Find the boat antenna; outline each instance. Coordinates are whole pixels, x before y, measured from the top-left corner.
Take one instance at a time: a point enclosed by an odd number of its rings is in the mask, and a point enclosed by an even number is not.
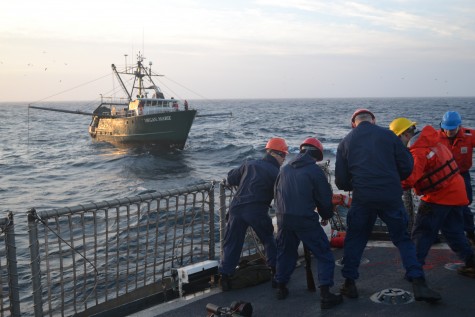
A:
[[[127,72],[127,56],[129,55],[125,54],[124,53],[125,61],[125,72]]]
[[[142,33],[142,49],[143,55],[145,53],[144,48],[144,28],[143,26]]]

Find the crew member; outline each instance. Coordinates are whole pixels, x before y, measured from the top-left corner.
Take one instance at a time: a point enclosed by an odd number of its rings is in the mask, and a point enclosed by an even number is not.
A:
[[[335,261],[328,239],[319,221],[319,217],[315,210],[316,208],[322,219],[322,226],[326,224],[333,214],[332,195],[332,190],[323,171],[315,162],[323,160],[323,146],[317,138],[307,138],[300,146],[300,154],[293,160],[281,169],[275,185],[275,203],[278,228],[277,239],[278,252],[277,257],[277,270],[275,279],[278,287],[277,299],[285,299],[289,292],[286,286],[295,268],[298,255],[298,247],[301,241],[307,249],[311,251],[317,260],[318,275],[322,310],[342,303],[342,296],[333,294],[329,290],[334,284],[333,279],[334,275]]]
[[[358,292],[354,281],[359,278],[358,270],[363,252],[367,243],[377,217],[381,219],[387,226],[392,243],[398,248],[407,276],[412,279],[414,295],[415,299],[419,301],[435,302],[441,299],[441,295],[430,289],[426,284],[422,265],[417,261],[415,245],[411,240],[407,230],[408,222],[408,217],[402,201],[402,188],[400,182],[405,179],[411,174],[413,166],[413,160],[409,151],[392,132],[376,125],[376,119],[373,113],[366,109],[357,109],[352,116],[351,123],[353,129],[340,143],[337,149],[335,171],[335,183],[340,190],[353,191],[353,200],[347,216],[347,231],[344,244],[344,252],[342,274],[345,280],[341,290],[342,294],[350,298],[358,298]]]
[[[461,126],[462,122],[460,114],[454,111],[449,111],[444,114],[440,126],[439,141],[450,149],[460,170],[460,173],[464,179],[468,200],[468,205],[462,207],[464,223],[464,230],[468,239],[473,246],[475,246],[475,235],[474,216],[470,208],[473,198],[471,179],[469,171],[472,166],[473,156],[473,150],[475,146],[475,130]]]
[[[280,169],[288,152],[288,147],[284,138],[271,138],[267,143],[265,156],[258,160],[247,160],[238,168],[232,169],[228,174],[227,183],[232,186],[238,186],[237,190],[230,205],[223,245],[223,255],[219,269],[221,276],[221,287],[224,292],[232,289],[231,277],[234,273],[239,261],[247,229],[250,225],[265,248],[266,262],[271,269],[273,275],[275,274],[276,256],[276,249],[273,224],[268,212],[274,196],[274,184]]]
[[[475,278],[475,260],[473,251],[464,235],[462,207],[466,205],[468,201],[462,176],[452,154],[448,148],[439,142],[439,134],[432,126],[425,126],[420,133],[416,133],[416,123],[406,118],[397,118],[391,122],[390,129],[400,138],[404,145],[408,146],[414,159],[414,169],[410,176],[402,182],[403,189],[414,188],[417,195],[422,195],[413,229],[412,238],[416,245],[418,261],[424,266],[425,259],[432,245],[436,239],[439,231],[443,234],[450,248],[465,262],[465,266],[458,269],[458,273]]]

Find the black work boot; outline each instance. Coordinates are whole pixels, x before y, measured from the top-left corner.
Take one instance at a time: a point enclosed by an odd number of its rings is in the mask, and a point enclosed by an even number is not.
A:
[[[467,259],[464,266],[458,268],[457,270],[458,274],[469,277],[474,278],[475,278],[475,255],[473,255],[468,259]]]
[[[289,292],[288,287],[287,289],[286,284],[282,283],[278,283],[277,285],[278,291],[277,289],[276,297],[278,300],[282,300],[286,298],[288,296]]]
[[[437,292],[433,290],[428,287],[424,278],[422,277],[418,277],[420,278],[413,278],[413,285],[414,297],[416,301],[425,301],[430,303],[434,303],[442,299],[440,294]]]
[[[277,287],[278,289],[278,284],[276,280],[275,281],[276,267],[270,267],[271,271],[271,284],[272,288],[276,289]]]
[[[329,291],[329,287],[330,286],[326,285],[320,287],[321,292],[320,297],[321,309],[328,309],[333,307],[343,302],[343,296],[340,294],[334,294]]]
[[[467,231],[466,236],[471,246],[475,246],[475,232],[468,232]]]
[[[349,298],[358,298],[358,292],[354,280],[347,278],[346,279],[340,290],[340,292],[343,296],[344,295]]]
[[[229,276],[230,275],[225,274],[221,274],[220,280],[220,284],[222,291],[227,292],[225,291],[229,291],[232,289],[231,280]]]

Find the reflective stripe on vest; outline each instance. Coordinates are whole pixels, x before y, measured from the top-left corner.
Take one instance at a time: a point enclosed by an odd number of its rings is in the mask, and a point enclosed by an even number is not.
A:
[[[427,160],[436,159],[436,168],[432,170],[425,173],[415,184],[415,188],[422,194],[432,192],[441,189],[447,181],[451,179],[455,175],[459,173],[459,169],[449,149],[440,143],[437,143],[436,147],[431,147],[431,151],[427,155]]]

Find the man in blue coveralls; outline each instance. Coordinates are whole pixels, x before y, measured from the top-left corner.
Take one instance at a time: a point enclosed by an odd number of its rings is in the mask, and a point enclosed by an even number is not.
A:
[[[332,196],[332,190],[322,169],[315,162],[323,160],[323,145],[315,138],[307,138],[300,146],[300,154],[293,160],[281,169],[275,185],[275,203],[278,228],[277,239],[277,269],[275,277],[278,286],[277,299],[283,300],[287,297],[289,292],[286,286],[295,268],[298,255],[298,247],[301,240],[307,249],[311,251],[318,262],[318,276],[322,309],[327,309],[342,303],[342,296],[333,294],[329,290],[334,283],[333,279],[335,266],[333,254],[327,237],[319,222],[319,216],[315,211],[316,207],[324,223],[333,216]]]
[[[421,263],[417,260],[415,245],[411,240],[407,229],[408,223],[408,217],[403,204],[401,181],[409,177],[413,169],[413,159],[411,154],[398,137],[390,130],[377,126],[374,114],[366,109],[359,109],[354,112],[351,121],[353,129],[340,143],[337,150],[335,170],[335,183],[340,190],[353,191],[353,200],[347,216],[347,232],[344,244],[344,252],[342,274],[345,280],[340,293],[350,298],[358,298],[358,292],[354,281],[360,276],[358,270],[363,252],[368,240],[377,217],[381,219],[387,226],[391,240],[399,250],[407,277],[412,280],[414,296],[417,301],[435,302],[441,299],[440,294],[428,287],[426,283]]]
[[[235,271],[239,261],[247,229],[250,225],[265,248],[266,262],[274,276],[276,261],[276,248],[273,223],[268,213],[274,194],[274,186],[280,167],[283,163],[288,152],[288,146],[283,138],[271,138],[266,145],[266,155],[261,160],[246,160],[239,168],[233,169],[228,173],[227,183],[232,186],[239,186],[230,205],[223,244],[223,255],[219,269],[221,276],[220,284],[223,291],[228,291],[233,288],[231,278]]]

